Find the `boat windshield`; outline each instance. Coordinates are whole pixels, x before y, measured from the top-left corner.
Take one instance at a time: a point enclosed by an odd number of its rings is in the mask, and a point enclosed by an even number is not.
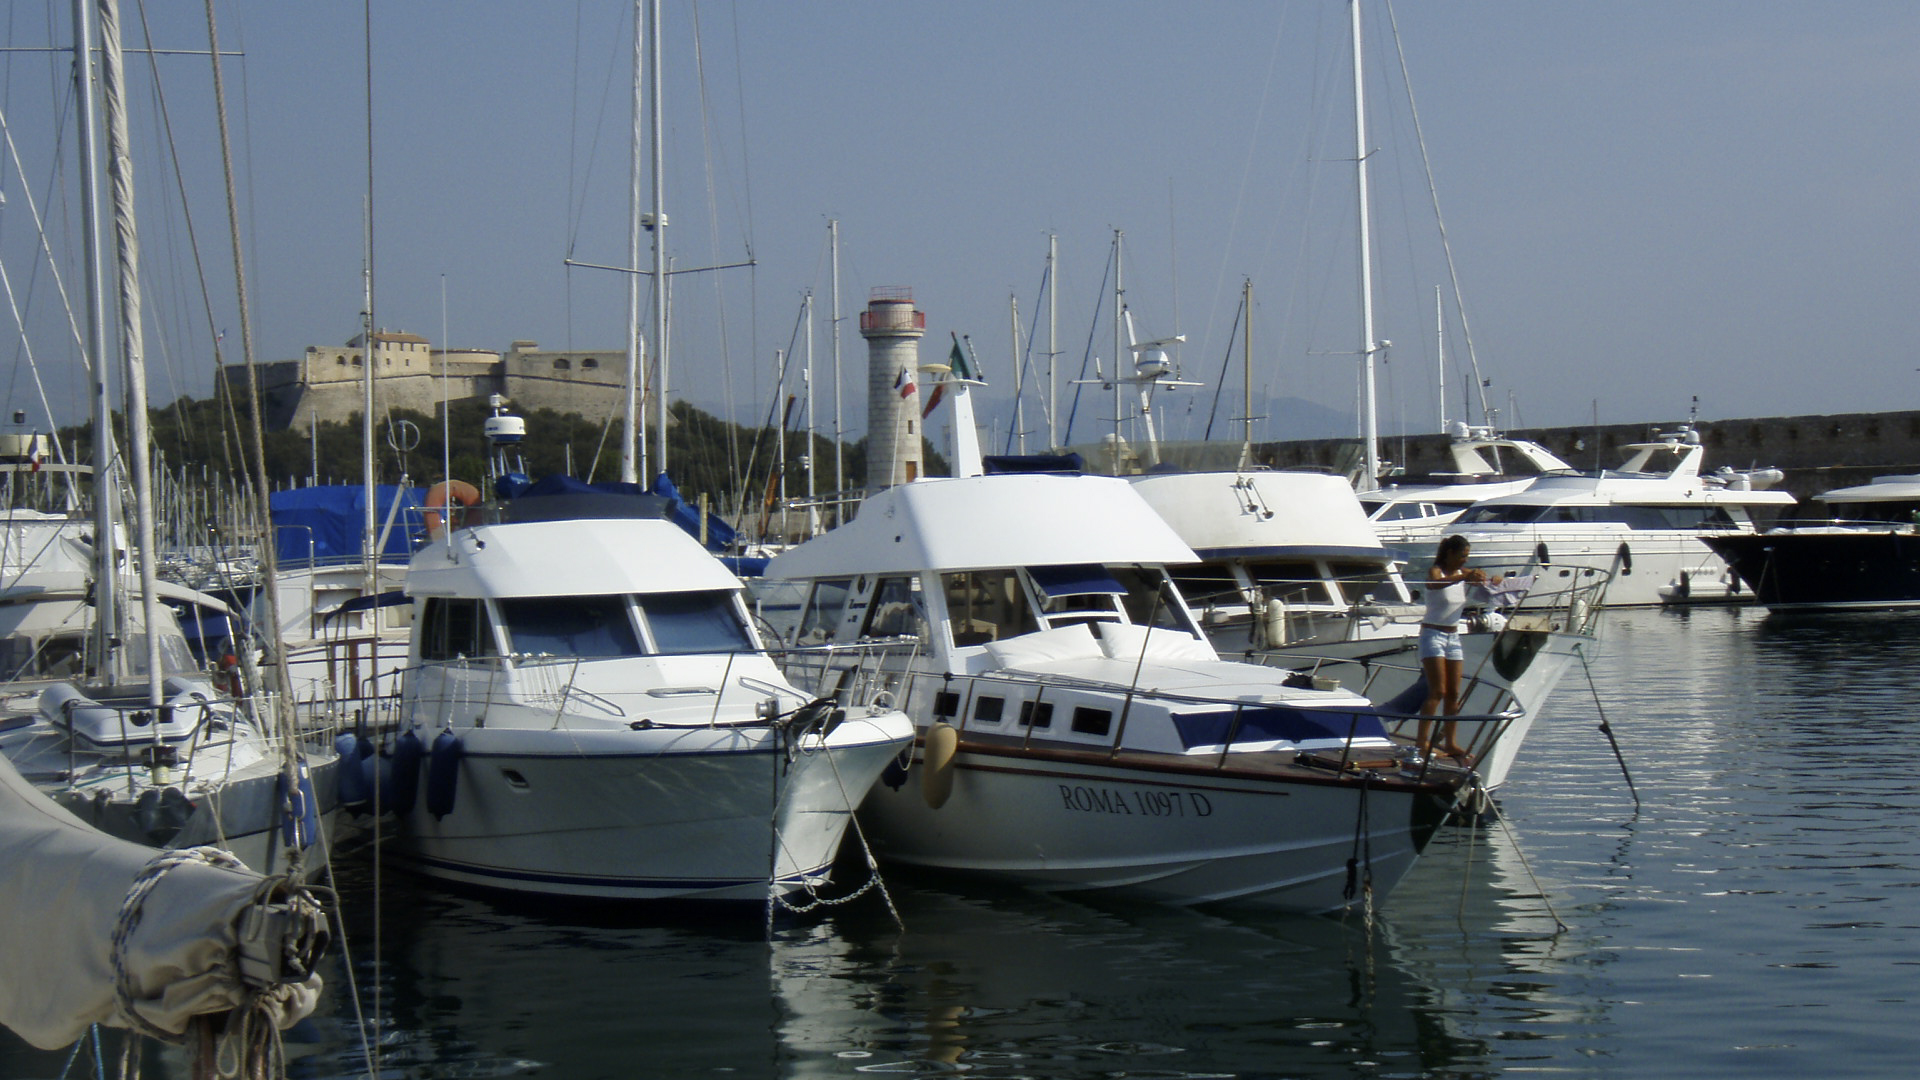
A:
[[[506,598],[496,601],[514,652],[521,655],[543,655],[590,658],[608,658],[644,655],[625,595]]]
[[[724,590],[648,594],[640,596],[639,602],[655,652],[666,655],[708,654],[753,651],[754,645],[740,617],[733,592]]]

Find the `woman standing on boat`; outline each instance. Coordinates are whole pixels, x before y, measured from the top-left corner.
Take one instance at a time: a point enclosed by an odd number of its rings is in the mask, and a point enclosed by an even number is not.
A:
[[[1499,576],[1489,581],[1482,571],[1465,567],[1470,545],[1466,536],[1452,533],[1442,538],[1427,576],[1426,595],[1427,606],[1419,636],[1421,663],[1428,690],[1421,712],[1422,717],[1457,715],[1461,707],[1461,685],[1464,652],[1458,627],[1466,605],[1466,585],[1498,583]],[[1467,751],[1457,743],[1457,722],[1450,721],[1442,725],[1441,744],[1437,749],[1431,744],[1433,721],[1423,719],[1418,726],[1417,742],[1423,755],[1438,753],[1468,762]]]

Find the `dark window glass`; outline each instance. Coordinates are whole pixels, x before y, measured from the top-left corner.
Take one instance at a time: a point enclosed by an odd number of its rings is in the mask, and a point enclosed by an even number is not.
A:
[[[1050,728],[1054,705],[1050,703],[1037,703],[1033,701],[1022,701],[1019,722],[1022,727]]]
[[[977,699],[975,704],[974,719],[982,722],[997,723],[1002,719],[1003,713],[1004,699],[999,697],[983,697]]]
[[[1112,714],[1110,710],[1090,708],[1082,706],[1074,709],[1071,724],[1071,731],[1078,733],[1096,735],[1105,735],[1110,731]]]
[[[959,706],[959,695],[952,691],[941,691],[935,694],[933,709],[934,716],[945,718],[951,718],[957,713]]]
[[[516,654],[600,658],[643,655],[630,615],[627,597],[620,595],[506,599],[497,602],[506,625],[512,648]]]
[[[494,655],[493,639],[486,616],[484,602],[474,599],[448,598],[429,598],[425,605],[421,643],[421,659],[427,661],[441,661]]]
[[[656,650],[664,655],[710,654],[753,650],[753,644],[741,620],[731,591],[702,591],[642,595],[639,599]]]

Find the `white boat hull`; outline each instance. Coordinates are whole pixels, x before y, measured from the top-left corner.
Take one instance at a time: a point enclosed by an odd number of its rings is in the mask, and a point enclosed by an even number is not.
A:
[[[398,837],[398,845],[417,870],[434,878],[488,888],[584,899],[623,900],[681,899],[766,901],[770,890],[784,892],[824,879],[859,800],[905,741],[905,719],[894,714],[891,722],[851,716],[826,738],[808,736],[791,756],[769,728],[586,732],[469,729],[464,731],[453,809],[438,820],[425,809],[426,782]]]
[[[1467,565],[1490,574],[1512,575],[1539,572],[1545,576],[1534,592],[1553,595],[1579,586],[1582,573],[1603,573],[1611,569],[1623,543],[1630,553],[1631,565],[1619,568],[1605,592],[1604,603],[1608,607],[1657,606],[1662,603],[1661,590],[1684,574],[1703,581],[1715,580],[1730,572],[1725,562],[1693,534],[1652,530],[1630,532],[1537,530],[1495,533],[1463,530],[1472,547]],[[1544,571],[1534,564],[1538,551],[1544,545],[1551,559]]]
[[[938,810],[929,806],[921,791],[922,760],[904,783],[877,785],[862,815],[881,858],[909,865],[995,877],[1048,891],[1101,893],[1175,905],[1230,904],[1313,914],[1335,911],[1360,899],[1365,884],[1381,899],[1408,870],[1453,801],[1437,784],[1419,788],[1401,784],[1368,788],[1328,775],[1325,783],[1261,776],[1256,768],[1211,769],[1212,757],[1175,771],[1162,765],[1107,764],[1086,759],[1100,755],[1063,755],[963,746],[953,761],[952,794]],[[1348,859],[1357,859],[1355,877],[1349,892]]]

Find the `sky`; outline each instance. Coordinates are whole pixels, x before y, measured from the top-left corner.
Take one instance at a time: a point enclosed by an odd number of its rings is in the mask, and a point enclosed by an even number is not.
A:
[[[839,222],[843,432],[861,432],[866,358],[855,318],[873,288],[908,286],[927,319],[924,362],[965,334],[989,383],[980,409],[990,448],[1010,445],[1015,369],[1025,373],[1028,447],[1046,444],[1047,280],[1058,289],[1055,438],[1097,438],[1114,404],[1071,380],[1114,370],[1110,296],[1116,232],[1127,304],[1142,338],[1186,337],[1173,356],[1189,388],[1155,401],[1169,437],[1237,436],[1243,371],[1238,324],[1243,282],[1252,285],[1253,380],[1261,397],[1299,399],[1292,411],[1257,405],[1256,439],[1341,435],[1356,412],[1361,325],[1348,6],[1340,2],[663,2],[664,244],[677,272],[752,261],[753,267],[674,275],[670,393],[752,424],[799,387],[803,298],[812,293],[816,430],[834,428],[829,221]],[[1916,408],[1920,151],[1920,5],[1898,2],[1363,2],[1375,313],[1382,430],[1430,432],[1446,417],[1483,421],[1472,366],[1502,427],[1678,421],[1697,405],[1701,420]],[[376,322],[457,346],[622,349],[626,339],[625,275],[578,264],[627,264],[632,5],[620,1],[216,3],[250,319],[241,321],[202,4],[127,1],[128,43],[171,51],[129,60],[152,400],[209,393],[216,335],[225,361],[288,359],[359,332],[369,205]],[[80,303],[70,56],[36,50],[71,42],[69,2],[16,0],[0,16],[0,99],[9,147],[0,165],[0,257],[19,317],[0,309],[0,378],[31,426],[85,414],[85,377],[54,273]],[[776,351],[795,356],[784,391],[776,387]]]

